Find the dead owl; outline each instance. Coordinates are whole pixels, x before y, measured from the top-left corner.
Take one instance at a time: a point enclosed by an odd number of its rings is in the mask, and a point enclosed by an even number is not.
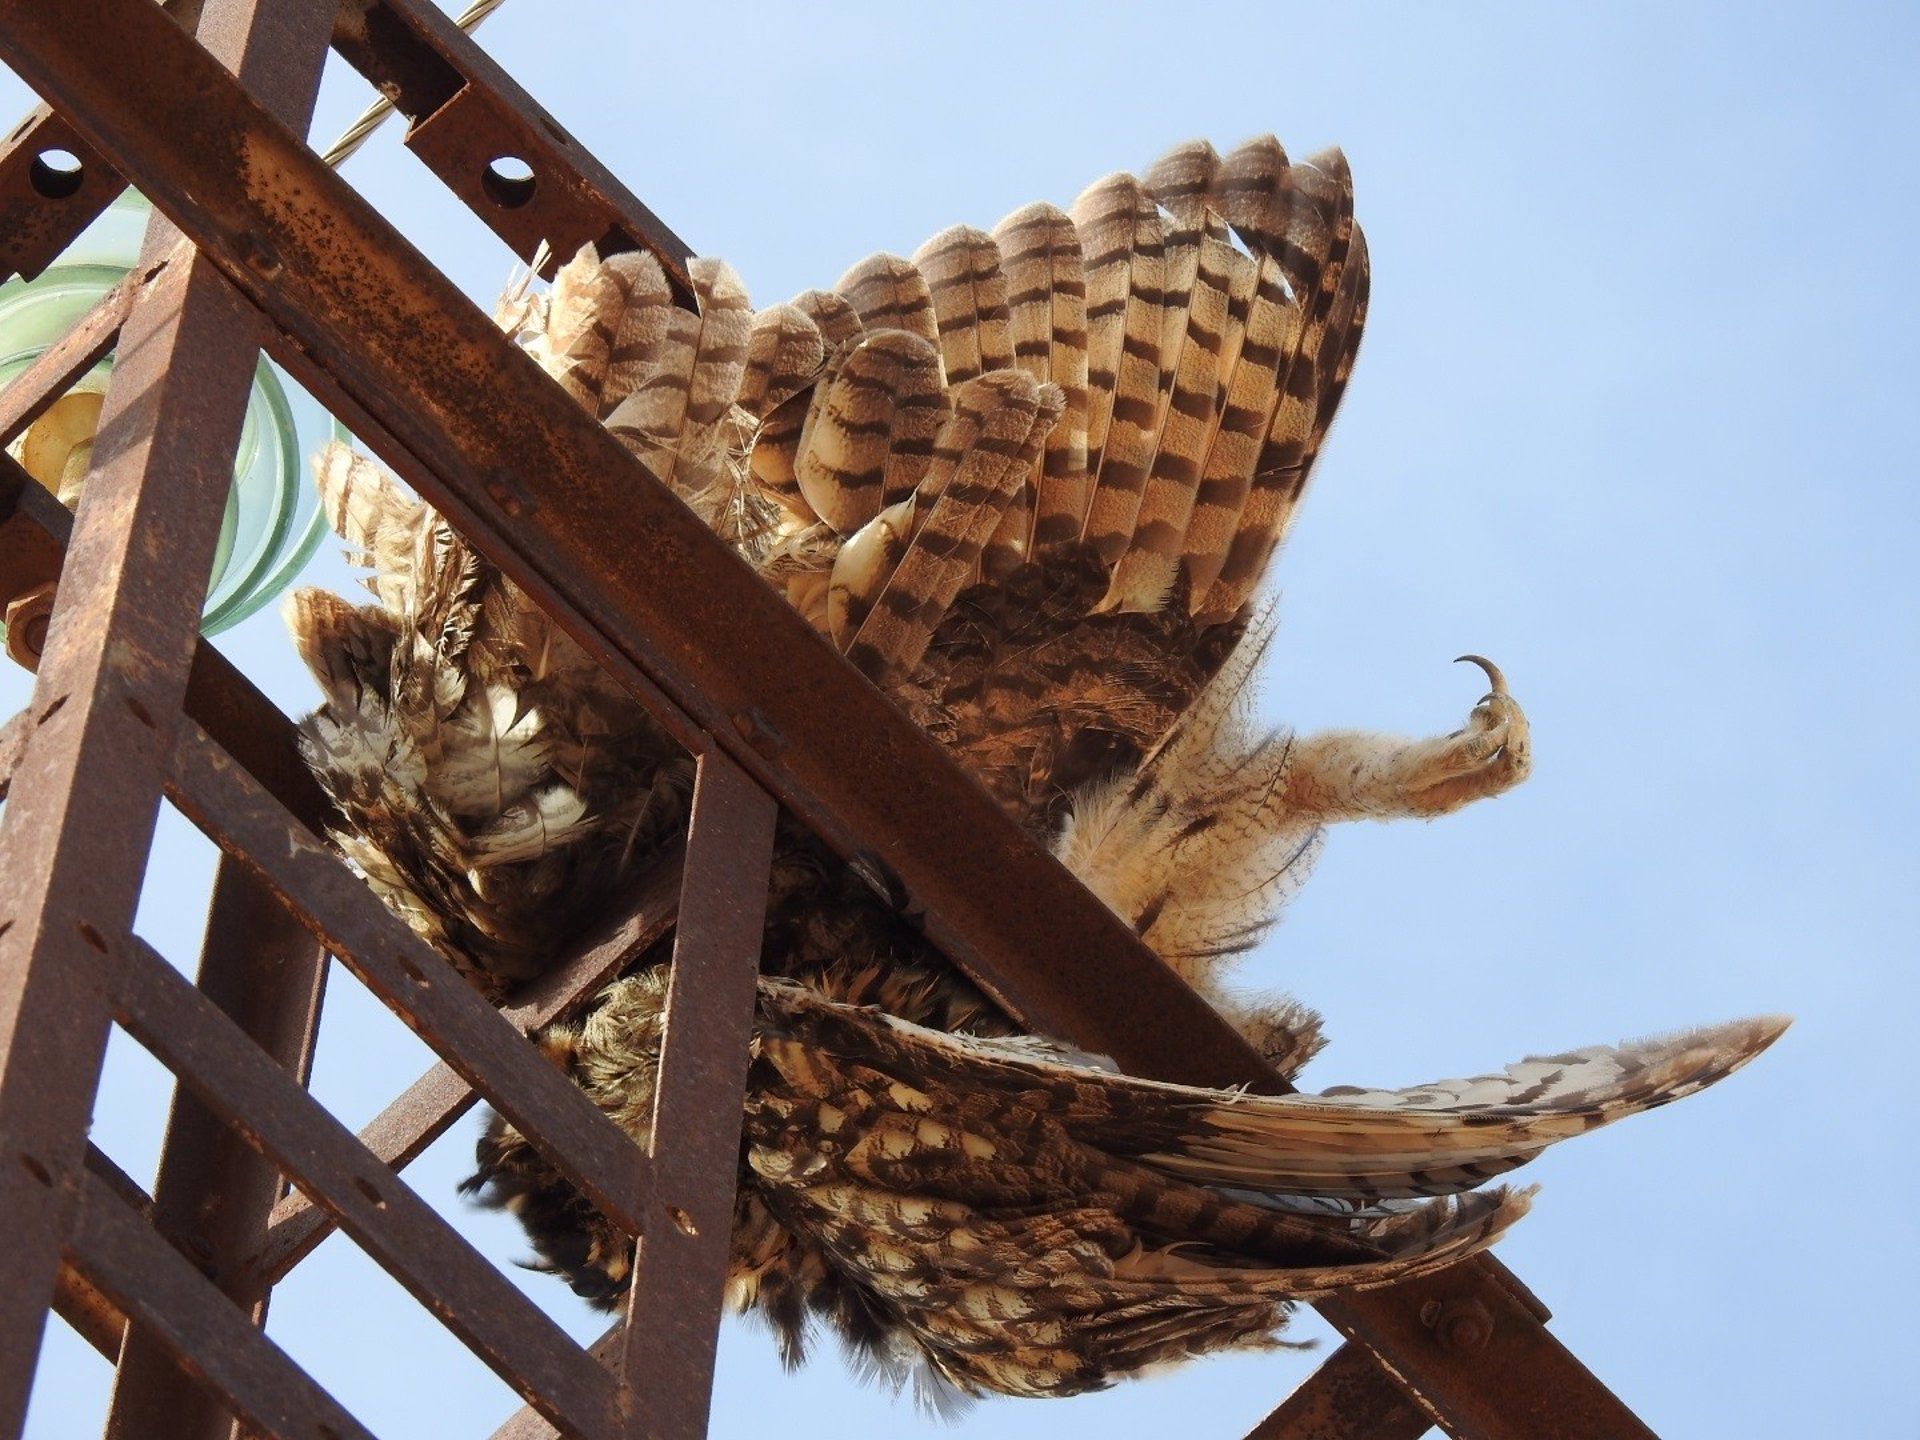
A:
[[[500,313],[519,343],[1172,965],[1290,1077],[1319,1046],[1317,1020],[1292,1002],[1230,994],[1224,976],[1303,878],[1329,821],[1439,815],[1516,785],[1529,771],[1528,726],[1497,668],[1463,728],[1435,738],[1252,732],[1246,702],[1264,631],[1253,598],[1291,520],[1347,380],[1366,315],[1369,264],[1340,153],[1293,164],[1270,137],[1221,156],[1202,142],[1088,188],[1068,214],[1043,204],[934,237],[912,259],[872,256],[834,286],[756,313],[725,263],[691,263],[698,310],[679,308],[650,256],[580,254],[543,294],[515,286]],[[1272,1343],[1292,1301],[1417,1275],[1480,1250],[1525,1211],[1527,1193],[1479,1186],[1558,1139],[1702,1088],[1772,1042],[1774,1020],[1527,1061],[1501,1074],[1414,1088],[1261,1098],[1136,1081],[1013,1026],[846,865],[790,823],[779,834],[767,921],[730,1270],[732,1299],[767,1315],[794,1360],[819,1316],[873,1366],[973,1392],[1063,1396],[1211,1348]],[[291,625],[327,699],[304,728],[311,762],[344,817],[336,841],[388,903],[484,988],[497,992],[536,973],[684,823],[692,764],[632,699],[440,519],[369,462],[336,447],[319,467],[328,517],[371,569],[371,606],[308,590],[292,600]],[[476,1189],[519,1215],[545,1265],[603,1304],[627,1288],[632,1243],[497,1119],[480,1143]],[[610,1116],[647,1143],[667,972],[664,948],[539,1042]]]

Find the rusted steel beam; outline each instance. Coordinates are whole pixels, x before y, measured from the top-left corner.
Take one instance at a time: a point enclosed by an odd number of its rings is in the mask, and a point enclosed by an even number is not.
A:
[[[9,1237],[0,1264],[0,1436],[19,1432],[66,1232],[73,1219],[86,1128],[106,1041],[103,971],[109,947],[131,924],[160,795],[161,767],[184,696],[199,617],[256,358],[256,321],[213,267],[198,257],[157,280],[125,323],[121,359],[108,386],[94,457],[34,693],[35,732],[13,782],[0,832],[0,1212],[8,1217]],[[225,56],[298,124],[317,86],[326,36],[302,39],[292,0],[235,0],[229,16],[208,34]],[[143,13],[212,67],[226,85],[238,83],[155,6],[143,0]],[[41,14],[59,28],[79,21],[62,8]]]
[[[116,1019],[228,1122],[327,1208],[362,1247],[494,1371],[556,1423],[587,1435],[611,1434],[618,1421],[618,1398],[607,1374],[410,1189],[164,959],[134,936],[115,946],[119,972],[114,999]]]
[[[0,728],[0,802],[6,798],[14,771],[24,753],[26,744],[33,728],[33,718],[30,711],[22,711],[17,713]]]
[[[586,243],[595,243],[603,254],[642,247],[654,252],[683,298],[691,295],[685,272],[691,250],[437,7],[420,0],[341,0],[336,17],[334,43],[344,57],[412,121],[405,144],[525,261],[545,239],[552,250],[546,274]],[[0,276],[36,277],[126,189],[126,180],[57,113],[42,105],[24,117],[0,146]],[[199,0],[165,0],[162,7],[190,32],[200,9]],[[519,181],[493,170],[494,160],[522,160],[531,173]],[[55,166],[46,157],[63,152],[73,157],[72,166]]]
[[[1319,1303],[1319,1313],[1350,1339],[1360,1339],[1380,1356],[1399,1383],[1453,1435],[1473,1440],[1656,1440],[1655,1434],[1544,1326],[1505,1267],[1487,1255],[1428,1277],[1384,1290],[1359,1293]]]
[[[604,253],[645,247],[655,255],[683,298],[692,295],[685,269],[691,250],[430,0],[345,0],[340,9],[334,47],[411,120],[405,144],[525,261],[544,240],[553,253],[546,274],[588,242]],[[519,181],[492,171],[492,162],[504,158],[522,160],[531,174]]]
[[[227,856],[218,865],[198,976],[198,989],[300,1086],[309,1074],[327,970],[327,955],[260,882]],[[259,1245],[282,1188],[282,1174],[188,1087],[176,1087],[154,1186],[153,1219],[160,1232],[210,1276],[228,1272]],[[167,1415],[174,1440],[227,1440],[233,1420],[229,1409],[181,1369],[168,1349],[149,1333],[135,1330],[120,1357],[105,1434],[124,1440],[147,1434],[152,1415]],[[255,1325],[265,1323],[266,1296],[241,1296],[229,1288],[227,1294],[251,1310]]]
[[[198,1369],[208,1384],[228,1396],[249,1427],[274,1440],[373,1440],[368,1431],[258,1330],[106,1185],[89,1173],[81,1177],[77,1222],[67,1250],[86,1280],[133,1320],[135,1329],[156,1335],[184,1365]]]
[[[5,450],[0,448],[0,603],[14,621],[7,636],[8,651],[30,669],[37,669],[39,655],[44,649],[48,626],[37,629],[21,628],[31,624],[21,612],[34,602],[56,582],[64,559],[64,539],[56,542],[37,517],[48,510],[59,511],[62,537],[71,531],[71,517],[53,495],[43,490]]]
[[[1433,1428],[1434,1420],[1402,1391],[1371,1351],[1361,1343],[1349,1340],[1331,1355],[1300,1388],[1248,1434],[1245,1440],[1418,1440]]]
[[[126,1330],[126,1318],[123,1312],[67,1260],[63,1258],[56,1284],[54,1309],[111,1363],[118,1363]],[[91,1179],[99,1181],[126,1206],[144,1219],[151,1217],[154,1201],[144,1190],[91,1142],[86,1149],[84,1163]]]
[[[617,919],[591,936],[576,952],[533,982],[501,1012],[518,1029],[529,1032],[560,1017],[589,998],[670,929],[677,909],[682,857],[677,850],[655,862],[643,876]],[[443,1062],[426,1072],[359,1133],[360,1142],[395,1170],[405,1169],[478,1100],[465,1080]],[[304,1195],[296,1192],[279,1202],[258,1250],[242,1262],[234,1278],[235,1293],[260,1293],[276,1283],[332,1231],[332,1219]]]
[[[111,1364],[117,1363],[126,1332],[126,1318],[123,1312],[68,1261],[63,1260],[57,1276],[52,1309],[61,1319]]]
[[[732,1231],[745,1084],[777,811],[774,799],[716,749],[699,758],[651,1130],[654,1194],[628,1300],[624,1370],[625,1434],[636,1440],[697,1440],[706,1433],[715,1352]]]
[[[328,949],[523,1133],[604,1212],[636,1235],[650,1179],[645,1158],[622,1131],[534,1049],[450,964],[385,908],[345,863],[297,825],[255,781],[190,722],[181,723],[172,754],[167,790],[176,805],[227,852],[256,874]]]

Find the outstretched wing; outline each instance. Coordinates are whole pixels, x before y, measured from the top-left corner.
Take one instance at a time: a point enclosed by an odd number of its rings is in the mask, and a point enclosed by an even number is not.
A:
[[[763,982],[747,1145],[752,1184],[772,1212],[961,1386],[1024,1394],[1068,1393],[1162,1360],[1262,1337],[1282,1319],[1286,1302],[1416,1277],[1476,1253],[1525,1213],[1530,1192],[1471,1188],[1557,1140],[1690,1094],[1737,1068],[1778,1036],[1780,1021],[1751,1021],[1664,1039],[1521,1062],[1498,1075],[1401,1090],[1258,1098],[1135,1080],[1068,1054],[1041,1054],[1030,1041],[974,1038],[933,1031],[784,982]]]
[[[1197,982],[1220,956],[1246,946],[1307,866],[1313,835],[1267,822],[1285,737],[1251,740],[1223,722],[1247,666],[1200,699],[1239,641],[1247,600],[1282,533],[1331,414],[1363,320],[1364,266],[1344,164],[1335,156],[1298,166],[1268,139],[1219,158],[1205,145],[1183,147],[1147,174],[1100,181],[1067,214],[1044,205],[1016,212],[992,233],[956,226],[907,259],[878,254],[852,267],[836,286],[754,315],[732,270],[711,260],[694,267],[695,308],[681,309],[650,256],[582,251],[542,297],[514,290],[501,319],[548,370],[1028,825],[1053,838],[1088,787],[1109,787],[1069,854]],[[377,604],[353,626],[316,601],[293,612],[304,650],[324,679],[342,672],[346,638],[394,632],[390,684],[331,706],[332,742],[313,749],[322,771],[374,785],[374,769],[340,757],[383,753],[388,730],[426,747],[422,773],[379,782],[387,809],[443,807],[437,776],[462,771],[496,802],[465,805],[434,863],[490,892],[491,929],[537,932],[536,909],[570,893],[573,849],[618,832],[622,857],[636,853],[634,817],[671,818],[656,793],[684,785],[641,712],[493,568],[368,462],[339,453],[329,463],[331,518],[371,569]],[[1196,707],[1210,714],[1206,762],[1193,744],[1156,764],[1150,789],[1233,822],[1175,837],[1118,848],[1143,822],[1138,769]],[[528,837],[497,864],[472,868],[467,839],[497,821]],[[419,839],[360,841],[399,873],[428,873]],[[459,884],[425,902],[428,909],[460,908]],[[523,970],[531,960],[488,953],[477,964]],[[1141,884],[1148,858],[1169,886]]]

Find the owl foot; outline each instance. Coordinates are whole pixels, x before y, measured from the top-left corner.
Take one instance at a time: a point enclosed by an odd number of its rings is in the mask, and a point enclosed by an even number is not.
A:
[[[1471,710],[1465,727],[1436,742],[1410,748],[1418,753],[1418,766],[1402,782],[1407,815],[1432,816],[1454,811],[1474,801],[1503,793],[1526,779],[1531,767],[1530,731],[1524,712],[1507,691],[1505,679],[1498,667],[1483,657],[1465,654],[1454,663],[1474,663],[1486,673],[1492,689]]]
[[[1417,741],[1366,732],[1327,732],[1297,740],[1287,781],[1291,808],[1299,815],[1327,821],[1437,816],[1508,790],[1528,776],[1531,762],[1530,739],[1526,716],[1508,692],[1498,667],[1478,656],[1464,656],[1486,671],[1493,689],[1474,706],[1464,727],[1443,737]]]

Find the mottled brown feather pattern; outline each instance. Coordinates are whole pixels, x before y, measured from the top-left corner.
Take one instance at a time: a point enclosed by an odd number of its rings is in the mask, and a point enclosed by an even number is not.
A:
[[[1289,1000],[1233,992],[1227,974],[1302,882],[1331,820],[1442,813],[1518,784],[1531,762],[1526,721],[1496,668],[1465,725],[1433,738],[1258,730],[1247,697],[1265,639],[1246,642],[1251,596],[1291,518],[1344,388],[1366,317],[1368,262],[1339,153],[1295,165],[1269,136],[1222,157],[1202,141],[1088,189],[1068,216],[1045,204],[936,236],[910,261],[875,255],[823,290],[755,315],[730,269],[699,259],[685,310],[648,257],[581,252],[542,296],[520,282],[496,311],[516,342],[670,483],[705,521],[1289,1077],[1319,1048],[1318,1019]],[[822,1321],[876,1374],[969,1392],[1064,1396],[1213,1348],[1271,1344],[1293,1301],[1428,1272],[1480,1249],[1525,1210],[1525,1195],[1472,1188],[1556,1140],[1710,1084],[1778,1033],[1764,1024],[1526,1062],[1502,1074],[1396,1092],[1349,1091],[1277,1100],[1138,1082],[1011,1024],[895,911],[885,856],[850,865],[785,819],[776,836],[756,1030],[728,1281],[733,1302],[766,1315],[793,1361]],[[344,447],[320,465],[323,509],[370,575],[372,606],[302,591],[289,617],[326,702],[302,727],[310,760],[342,815],[336,842],[397,914],[491,992],[537,972],[684,828],[692,764],[621,687],[436,515]],[[540,1047],[641,1144],[649,1143],[670,938],[576,1018],[540,1034]],[[630,1282],[632,1243],[497,1119],[481,1142],[475,1186],[519,1216],[542,1261],[591,1299],[610,1304]]]
[[[830,1312],[881,1362],[915,1358],[962,1391],[1058,1397],[1104,1386],[1117,1376],[1224,1346],[1268,1344],[1289,1303],[1429,1274],[1481,1250],[1525,1213],[1531,1191],[1455,1194],[1549,1144],[1714,1082],[1772,1043],[1780,1024],[1759,1021],[1614,1049],[1603,1047],[1522,1062],[1501,1074],[1386,1091],[1256,1098],[1134,1080],[1030,1039],[955,1036],[870,1005],[869,984],[822,975],[761,982],[745,1125],[739,1231],[750,1247],[732,1271],[735,1303],[767,1303],[792,1355],[803,1352],[807,1303]],[[665,983],[660,970],[618,984],[599,1003],[614,1025],[590,1017],[547,1041],[592,1098],[645,1142]],[[619,1290],[625,1260],[595,1268],[567,1258],[623,1248],[617,1234],[571,1238],[570,1219],[529,1233],[549,1240],[548,1260],[604,1300]],[[493,1184],[518,1197],[523,1215],[543,1198],[524,1178],[525,1142],[498,1124],[482,1145]],[[1434,1144],[1448,1175],[1403,1166]],[[1381,1201],[1397,1189],[1432,1194],[1416,1203]],[[1264,1201],[1305,1193],[1345,1204]],[[863,1298],[849,1315],[845,1286]]]

